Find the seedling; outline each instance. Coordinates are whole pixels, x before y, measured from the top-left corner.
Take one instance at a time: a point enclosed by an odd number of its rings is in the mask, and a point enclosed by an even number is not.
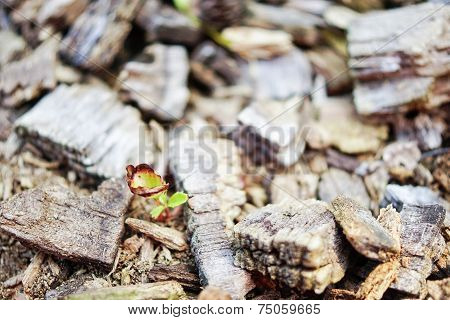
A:
[[[137,166],[129,165],[126,167],[127,173],[127,183],[132,193],[145,198],[153,199],[156,205],[151,211],[150,214],[153,219],[158,219],[161,217],[165,219],[169,218],[171,214],[171,209],[175,208],[184,204],[188,200],[188,196],[182,192],[175,192],[172,196],[168,197],[167,193],[169,186],[160,175],[158,175],[148,164],[141,164]]]

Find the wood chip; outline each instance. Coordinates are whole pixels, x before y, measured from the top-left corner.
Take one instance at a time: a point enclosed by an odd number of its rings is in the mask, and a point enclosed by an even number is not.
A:
[[[431,281],[427,281],[427,283],[428,297],[434,300],[450,300],[450,278],[447,278],[447,279]]]
[[[381,261],[387,261],[399,255],[399,251],[398,244],[389,232],[383,228],[379,222],[374,218],[369,210],[363,207],[355,201],[349,198],[343,196],[339,196],[331,202],[332,211],[337,221],[342,228],[347,239],[354,248],[360,253],[370,259]]]
[[[90,262],[110,267],[114,262],[123,230],[123,216],[128,206],[131,196],[125,181],[115,180],[107,180],[91,196],[81,197],[58,185],[40,187],[19,193],[0,205],[0,229],[11,234],[19,239],[23,243],[61,258],[83,262]]]
[[[170,121],[177,120],[182,117],[188,100],[189,94],[187,87],[187,80],[189,68],[187,50],[181,46],[169,46],[156,44],[145,48],[141,56],[135,61],[128,62],[124,67],[119,76],[120,90],[121,99],[127,102],[134,101],[147,116],[149,115],[165,121]]]
[[[59,40],[57,37],[49,39],[30,54],[22,59],[11,63],[3,67],[0,73],[0,100],[2,105],[6,107],[19,107],[24,103],[38,97],[45,90],[53,89],[56,85],[56,78],[55,73]]]
[[[347,265],[347,252],[343,240],[342,235],[337,228],[332,215],[328,210],[326,203],[315,200],[307,200],[302,202],[292,201],[277,205],[268,205],[251,213],[234,228],[234,238],[238,249],[235,260],[237,264],[251,271],[258,271],[290,287],[295,287],[305,291],[312,290],[319,295],[330,284],[338,282],[344,275]]]
[[[350,174],[344,171],[334,168],[330,168],[329,170],[322,174],[319,184],[319,195],[320,199],[326,202],[330,202],[338,196],[343,195],[353,199],[365,208],[369,208],[370,204],[370,199],[365,188],[364,182],[359,176]]]
[[[171,171],[180,187],[189,195],[190,199],[185,213],[186,217],[191,250],[195,259],[202,285],[218,287],[230,294],[233,299],[242,299],[255,285],[252,280],[250,274],[234,265],[231,241],[226,232],[226,226],[232,227],[234,216],[230,217],[227,208],[235,212],[239,207],[243,184],[240,176],[242,172],[238,150],[230,140],[189,140],[181,137],[172,139],[169,154]],[[226,188],[227,194],[238,195],[224,198]],[[240,201],[235,204],[229,199],[237,199]]]
[[[30,111],[26,113],[15,122],[16,129],[20,135],[40,150],[44,151],[47,157],[66,163],[87,180],[91,177],[98,178],[123,177],[125,173],[125,167],[129,164],[136,164],[139,156],[146,158],[146,162],[153,163],[156,150],[152,150],[152,145],[146,125],[141,119],[139,112],[135,108],[123,106],[118,100],[114,92],[106,87],[91,85],[74,85],[70,86],[60,85],[52,92],[38,102]],[[145,153],[140,155],[140,141],[147,141]],[[96,108],[91,107],[96,104]]]
[[[200,41],[202,34],[199,27],[190,19],[172,7],[164,4],[163,5],[157,0],[144,1],[145,2],[142,8],[138,13],[136,17],[136,23],[145,30],[146,34],[145,35],[147,42],[154,42],[158,41],[166,43],[173,43],[191,46],[196,44]]]
[[[3,44],[0,49],[0,66],[1,68],[9,62],[18,58],[22,55],[26,48],[26,42],[19,36],[10,30],[2,29],[0,32],[0,42]]]
[[[39,275],[42,271],[42,265],[46,257],[46,255],[42,252],[38,252],[34,257],[29,265],[25,271],[23,275],[22,282],[24,289],[25,293],[30,293],[30,291],[34,283],[39,276]]]
[[[400,212],[401,216],[401,245],[402,249],[400,259],[401,265],[397,277],[391,286],[392,288],[414,296],[419,296],[426,285],[425,280],[430,274],[432,270],[432,263],[440,257],[444,251],[445,247],[445,242],[440,230],[445,217],[445,209],[441,206],[437,204],[433,205],[414,205],[404,204]]]
[[[359,289],[356,295],[358,299],[371,300],[380,300],[383,296],[384,293],[389,287],[396,277],[400,264],[398,260],[393,260],[395,261],[390,261],[379,264],[369,275],[362,284]]]
[[[167,248],[179,251],[185,251],[188,247],[185,237],[183,233],[172,228],[164,227],[160,226],[155,223],[153,223],[142,220],[132,218],[128,218],[125,223],[133,230],[137,231],[160,243],[164,244]]]
[[[90,3],[86,10],[77,18],[69,31],[63,40],[60,52],[64,59],[76,66],[86,68],[92,70],[101,70],[111,64],[116,56],[122,48],[125,40],[132,27],[131,23],[143,2],[139,0],[124,1],[126,0],[115,0]]]
[[[168,266],[162,264],[156,265],[149,271],[147,275],[149,280],[153,282],[167,281],[171,280],[176,281],[182,285],[184,289],[196,292],[200,291],[200,281],[196,270],[193,266],[186,264],[179,264]]]
[[[119,286],[108,288],[104,288],[89,290],[81,293],[69,295],[64,299],[71,300],[174,300],[185,299],[186,295],[183,290],[180,284],[174,281],[168,281],[164,282],[158,282],[154,283],[125,286]]]

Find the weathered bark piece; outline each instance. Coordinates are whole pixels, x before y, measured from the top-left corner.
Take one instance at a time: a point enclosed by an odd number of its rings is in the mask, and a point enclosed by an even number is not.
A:
[[[378,265],[369,275],[362,284],[358,291],[356,295],[358,299],[371,300],[380,300],[383,296],[384,292],[388,289],[390,285],[394,280],[397,274],[400,264],[398,260],[390,261]]]
[[[19,26],[22,34],[26,37],[29,42],[34,43],[47,39],[57,32],[62,31],[73,23],[77,17],[81,14],[88,4],[88,0],[27,0],[21,2],[19,6],[11,12],[11,17],[14,23]]]
[[[349,65],[357,64],[353,67],[353,71],[358,78],[363,80],[378,79],[399,75],[440,76],[450,73],[450,66],[448,59],[448,28],[450,24],[450,8],[441,4],[428,3],[396,9],[369,13],[365,14],[354,20],[348,31],[349,50],[350,56],[357,61],[350,60]],[[434,19],[423,19],[431,14]],[[367,57],[362,62],[356,60],[363,57]],[[396,36],[402,32],[402,37]]]
[[[396,243],[396,247],[400,250],[401,246],[401,217],[399,213],[391,204],[385,208],[381,208],[378,216],[377,220],[380,224],[392,237]]]
[[[161,5],[159,0],[150,0],[145,2],[143,6],[136,16],[136,23],[146,31],[146,42],[152,42],[161,41],[161,42],[181,44],[189,46],[193,46],[198,43],[202,36],[200,28],[190,19],[176,10],[172,7],[165,5]]]
[[[244,26],[237,26],[224,29],[221,33],[222,38],[226,41],[228,49],[247,60],[264,59],[271,59],[276,57],[285,55],[294,50],[294,48],[291,35],[281,30],[274,30]]]
[[[287,167],[295,163],[303,152],[305,145],[305,135],[307,135],[307,130],[303,130],[301,115],[299,111],[301,104],[295,98],[284,102],[277,101],[253,102],[238,114],[239,127],[231,133],[232,138],[235,142],[246,154],[254,163],[259,165],[263,164],[267,165],[276,164]]]
[[[403,115],[397,115],[393,120],[395,134],[396,140],[409,141],[416,141],[420,149],[426,151],[439,148],[442,144],[443,140],[442,136],[445,131],[446,126],[443,122],[443,118],[438,115],[434,116],[426,113],[420,113],[411,120]]]
[[[90,290],[81,293],[69,295],[65,298],[68,300],[179,300],[186,299],[186,295],[181,285],[174,281],[166,281],[162,282],[124,286],[119,286],[107,288],[102,288]]]
[[[348,92],[352,87],[352,80],[348,71],[345,58],[341,56],[332,49],[325,47],[319,47],[307,51],[306,53],[313,66],[317,73],[323,76],[326,81],[327,92],[329,95],[333,95]]]
[[[94,263],[110,267],[113,263],[117,252],[121,236],[124,229],[123,216],[128,206],[131,196],[125,181],[113,179],[101,184],[97,191],[88,196],[79,196],[64,187],[57,185],[40,187],[17,194],[0,205],[0,229],[13,235],[25,244],[61,258],[77,261]]]
[[[200,291],[200,281],[197,272],[195,268],[187,264],[180,264],[168,266],[160,264],[162,265],[156,265],[147,273],[148,279],[153,282],[168,281],[175,281],[181,284],[185,289],[196,292]]]
[[[190,247],[195,259],[202,286],[214,286],[226,291],[235,299],[243,299],[248,292],[255,286],[249,273],[233,265],[233,253],[230,239],[226,232],[226,227],[232,228],[234,219],[240,214],[240,207],[246,202],[245,193],[241,190],[243,186],[241,178],[242,170],[238,150],[230,140],[189,140],[180,136],[172,139],[169,153],[170,167],[179,188],[184,190],[190,197],[185,213],[187,220],[188,233],[190,237]]]
[[[258,27],[263,27],[277,29],[281,29],[292,35],[293,39],[297,44],[311,46],[317,44],[320,39],[320,33],[319,28],[324,27],[325,23],[321,18],[313,14],[293,8],[285,7],[286,6],[278,7],[269,5],[259,4],[255,2],[250,2],[247,7],[249,14],[246,23]]]
[[[131,229],[139,232],[165,245],[167,248],[179,251],[185,251],[188,247],[184,234],[181,232],[172,228],[164,227],[160,226],[155,223],[152,223],[147,221],[131,218],[126,219],[126,223]]]
[[[268,205],[251,213],[242,221],[234,227],[234,236],[237,249],[235,260],[236,264],[251,271],[257,271],[291,287],[295,287],[305,291],[313,290],[317,294],[321,293],[328,285],[339,281],[344,275],[347,265],[347,252],[342,235],[335,224],[332,214],[328,211],[326,203],[315,200],[307,200],[303,201],[293,201],[275,205]]]
[[[270,186],[270,191],[271,203],[276,204],[280,204],[286,201],[290,202],[291,201],[296,201],[300,194],[300,188],[297,181],[297,177],[293,174],[278,174],[273,177]]]
[[[110,285],[105,279],[101,278],[96,278],[91,275],[93,274],[84,273],[80,274],[76,274],[71,277],[55,288],[46,292],[45,296],[45,300],[62,299],[69,295],[74,294],[79,294],[83,292],[88,290],[109,287]]]
[[[433,205],[416,205],[404,204],[400,212],[401,216],[401,247],[402,247],[400,259],[401,266],[398,274],[394,282],[392,283],[391,288],[404,292],[411,295],[418,296],[422,291],[425,285],[425,279],[431,274],[433,261],[435,261],[443,254],[445,247],[445,241],[440,231],[445,217],[445,209],[441,206],[437,204]]]
[[[313,103],[319,111],[319,120],[311,123],[312,128],[307,137],[308,144],[313,148],[318,149],[323,149],[333,145],[342,152],[349,154],[354,154],[370,152],[377,152],[381,145],[383,140],[388,139],[388,127],[384,125],[377,126],[364,123],[356,114],[354,105],[349,97],[330,97],[325,99],[313,99]]]
[[[435,300],[450,300],[450,278],[445,279],[433,281],[427,281],[427,285],[428,295],[429,298]]]
[[[268,60],[255,60],[248,63],[248,65],[243,65],[243,78],[247,78],[253,90],[253,98],[257,101],[271,100],[271,99],[284,101],[292,97],[296,97],[295,104],[301,104],[304,96],[310,93],[312,89],[312,75],[313,69],[306,55],[300,49],[293,49],[287,54]],[[292,107],[294,103],[290,101],[286,107]]]
[[[403,181],[410,177],[414,176],[414,171],[417,167],[421,157],[421,153],[418,147],[416,142],[396,141],[386,146],[383,150],[382,158],[386,166],[389,171],[390,175],[396,178],[401,181]]]
[[[0,48],[0,69],[9,62],[18,58],[22,55],[26,48],[26,42],[19,36],[10,30],[0,29],[0,42],[2,45]]]
[[[346,237],[355,250],[370,259],[386,262],[401,253],[398,244],[390,233],[374,218],[369,210],[363,207],[355,201],[349,198],[343,196],[339,196],[331,202],[332,211],[337,222],[341,226]]]
[[[408,185],[404,185],[388,184],[386,187],[384,197],[381,203],[380,202],[380,207],[385,207],[391,203],[395,209],[400,212],[405,204],[414,205],[426,205],[439,204],[441,201],[438,194],[434,192],[430,189],[426,187]]]
[[[240,79],[241,73],[238,63],[230,54],[230,53],[223,48],[210,41],[206,41],[196,47],[192,54],[190,67],[194,78],[210,91],[229,85],[236,85]]]
[[[59,42],[59,38],[51,38],[38,47],[30,54],[19,60],[6,65],[1,69],[0,76],[0,101],[3,107],[16,107],[37,97],[45,90],[53,89],[56,85],[56,79],[55,72],[57,61],[57,53]]]
[[[87,8],[75,21],[73,25],[64,39],[60,51],[61,55],[72,64],[76,66],[92,70],[100,70],[109,66],[120,51],[126,38],[132,27],[131,22],[134,18],[137,12],[143,3],[141,0],[133,0],[129,1],[121,0],[101,0],[89,4]]]
[[[139,141],[151,141],[145,123],[141,120],[139,112],[135,108],[123,106],[118,100],[114,92],[106,87],[90,85],[89,86],[77,85],[70,86],[60,85],[15,122],[16,129],[20,135],[44,152],[47,157],[66,163],[76,171],[84,178],[91,176],[99,178],[122,177],[125,173],[125,167],[129,164],[137,163],[139,155]],[[152,150],[152,144],[146,144],[145,162],[154,164],[154,154],[157,150]]]
[[[187,80],[189,69],[188,57],[186,49],[181,46],[169,46],[157,44],[145,48],[142,56],[135,61],[127,62],[119,76],[120,90],[121,99],[127,102],[134,101],[145,114],[153,116],[161,120],[168,121],[177,120],[182,117],[189,97],[189,93],[187,87]]]
[[[402,8],[365,14],[354,20],[348,31],[349,51],[351,57],[349,64],[355,77],[359,80],[355,87],[354,94],[355,102],[358,112],[365,115],[391,113],[413,109],[426,109],[436,107],[450,100],[450,88],[448,78],[450,73],[449,54],[448,50],[449,46],[450,7],[440,4],[427,3]],[[433,19],[423,19],[430,15]]]
[[[450,101],[450,92],[448,84],[448,76],[435,79],[431,77],[407,77],[375,81],[364,83],[357,83],[354,90],[354,100],[358,113],[363,115],[391,113],[397,111],[407,111],[412,108],[421,109],[428,109],[436,107],[446,102]]]
[[[432,276],[436,278],[445,278],[450,277],[450,242],[447,242],[443,253],[438,260],[434,261],[432,272]]]
[[[320,199],[326,202],[330,202],[338,196],[342,195],[355,200],[362,206],[365,208],[369,208],[370,204],[370,199],[365,188],[362,178],[354,174],[350,174],[342,170],[331,168],[322,174],[319,184],[319,190],[318,194]]]

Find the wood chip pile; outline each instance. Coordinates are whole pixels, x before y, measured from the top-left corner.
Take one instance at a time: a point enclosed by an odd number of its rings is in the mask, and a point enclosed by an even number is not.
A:
[[[450,6],[447,1],[350,0],[291,0],[287,1],[231,0],[174,1],[150,0],[9,0],[0,2],[0,299],[224,299],[450,299]],[[185,205],[165,210],[159,218],[149,215],[163,200],[133,196],[126,182],[127,165],[149,164],[169,185],[168,195],[183,191],[189,197]]]

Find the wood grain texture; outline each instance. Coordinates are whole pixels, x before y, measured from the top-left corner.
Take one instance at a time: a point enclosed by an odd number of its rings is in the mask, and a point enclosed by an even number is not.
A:
[[[0,229],[14,236],[25,244],[61,258],[83,262],[89,262],[109,267],[114,263],[121,236],[124,229],[123,216],[128,206],[131,196],[125,181],[113,179],[106,181],[100,185],[97,191],[88,196],[80,196],[61,186],[57,185],[40,187],[19,193],[0,205]]]
[[[126,223],[131,229],[139,232],[156,241],[161,243],[170,249],[181,251],[188,249],[188,245],[185,238],[184,234],[181,232],[172,228],[164,227],[158,225],[158,224],[142,220],[131,218],[126,219]]]
[[[450,88],[448,79],[450,74],[449,47],[450,7],[437,3],[425,3],[396,9],[367,13],[353,20],[348,30],[348,48],[350,56],[349,64],[353,74],[358,80],[355,87],[354,94],[355,102],[358,112],[365,115],[391,113],[413,109],[424,109],[437,107],[446,102],[450,101]]]
[[[347,265],[347,252],[342,235],[335,224],[333,216],[327,208],[326,203],[315,200],[306,200],[301,202],[293,201],[275,205],[268,205],[251,213],[242,221],[234,227],[234,236],[236,245],[239,249],[236,255],[236,263],[241,266],[251,271],[256,270],[291,287],[296,287],[304,291],[313,290],[317,293],[321,293],[329,284],[338,282],[344,275]]]
[[[77,18],[64,39],[60,51],[62,57],[74,65],[92,70],[100,70],[110,65],[123,46],[124,42],[132,27],[131,22],[144,1],[140,0],[133,0],[129,1],[121,0],[102,0],[91,3],[81,15]]]
[[[53,89],[56,85],[56,77],[55,72],[57,61],[57,51],[60,38],[56,37],[48,40],[31,53],[20,60],[12,62],[4,66],[0,73],[0,101],[3,107],[18,107],[24,103],[29,101],[37,97],[45,90]]]
[[[164,265],[156,265],[147,273],[149,280],[154,282],[167,281],[176,281],[182,285],[185,289],[196,292],[200,291],[200,281],[198,276],[197,271],[193,266],[186,264],[180,264],[168,266]]]
[[[438,204],[432,205],[413,205],[405,204],[400,212],[401,216],[401,247],[402,247],[400,259],[401,265],[399,272],[391,288],[416,296],[420,295],[426,285],[426,278],[431,274],[433,262],[440,258],[445,249],[445,241],[440,231],[444,220],[446,211],[443,207]]]
[[[135,61],[128,62],[124,67],[119,76],[120,82],[120,95],[123,100],[129,102],[134,101],[144,114],[166,121],[172,121],[177,120],[182,117],[188,101],[189,93],[187,86],[187,81],[189,70],[188,54],[185,48],[181,46],[169,46],[160,44],[156,44],[145,48],[143,54]]]
[[[76,85],[71,86],[61,85],[37,103],[35,107],[18,119],[15,124],[17,132],[44,153],[46,157],[66,163],[84,177],[105,178],[125,176],[125,167],[129,164],[136,164],[139,158],[140,144],[145,145],[146,141],[150,141],[149,132],[136,109],[122,105],[118,100],[114,92],[106,87],[98,86]],[[149,163],[153,163],[152,157],[156,154],[151,149],[152,145],[146,144],[145,155],[151,157],[144,160]]]
[[[180,137],[171,141],[170,154],[170,167],[177,183],[190,197],[188,206],[185,212],[191,249],[194,256],[202,285],[218,287],[227,292],[235,299],[243,299],[248,292],[255,286],[249,273],[233,265],[233,253],[231,240],[226,232],[227,220],[227,211],[221,196],[225,194],[217,191],[225,185],[231,188],[233,194],[239,193],[242,183],[238,175],[240,163],[236,148],[231,141],[225,140],[204,141],[184,139]]]
[[[335,218],[338,223],[342,228],[347,239],[353,247],[357,251],[368,258],[380,261],[387,261],[400,254],[398,244],[390,233],[374,218],[369,210],[363,207],[356,201],[343,196],[339,196],[331,202],[331,208]]]

